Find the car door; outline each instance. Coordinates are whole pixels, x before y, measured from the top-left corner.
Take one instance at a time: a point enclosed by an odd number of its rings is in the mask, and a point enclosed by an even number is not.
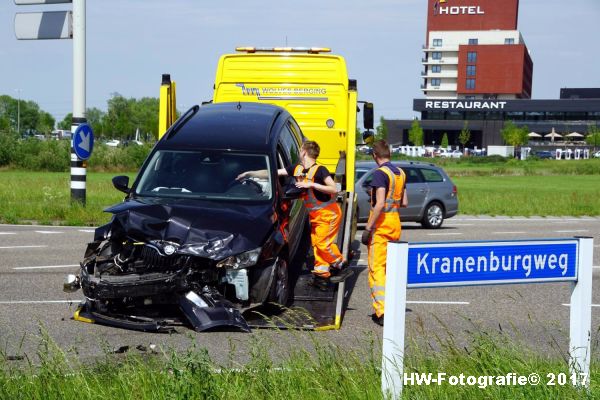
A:
[[[299,156],[300,150],[300,146],[291,127],[289,120],[280,133],[278,146],[279,162],[278,168],[287,168],[300,162]],[[294,250],[299,243],[301,239],[307,216],[306,210],[301,199],[290,200],[288,222],[289,238],[291,250]],[[280,183],[283,190],[294,183],[294,177],[282,177]]]
[[[408,198],[408,207],[401,209],[401,219],[408,220],[417,220],[421,217],[429,191],[428,185],[424,180],[422,174],[418,168],[407,166],[401,166],[406,176],[406,187]]]

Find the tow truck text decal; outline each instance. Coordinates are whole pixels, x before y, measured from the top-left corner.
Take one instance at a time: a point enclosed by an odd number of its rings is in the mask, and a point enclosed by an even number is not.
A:
[[[287,87],[248,87],[242,83],[237,83],[236,86],[240,88],[244,96],[255,96],[260,100],[283,100],[298,99],[307,101],[328,101],[326,88]]]

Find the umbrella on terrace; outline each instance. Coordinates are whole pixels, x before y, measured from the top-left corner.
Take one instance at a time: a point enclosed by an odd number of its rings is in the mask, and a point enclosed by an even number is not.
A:
[[[551,138],[551,141],[554,142],[554,139],[557,138],[562,138],[562,135],[556,133],[554,128],[552,128],[552,131],[544,136],[545,137],[547,137]]]
[[[576,132],[572,132],[572,133],[565,135],[568,137],[575,138],[579,138],[584,137],[584,135],[580,133]]]
[[[528,137],[533,138],[541,138],[542,136],[541,134],[534,132],[530,132],[528,135]]]

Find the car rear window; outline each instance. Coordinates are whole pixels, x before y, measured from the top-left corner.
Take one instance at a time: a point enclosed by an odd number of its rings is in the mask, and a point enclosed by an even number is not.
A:
[[[432,169],[424,168],[420,170],[426,182],[443,182],[444,180],[441,174],[437,171]]]

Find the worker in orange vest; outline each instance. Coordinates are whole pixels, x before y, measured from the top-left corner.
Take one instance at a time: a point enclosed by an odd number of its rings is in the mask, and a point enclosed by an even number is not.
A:
[[[337,283],[352,275],[353,271],[347,267],[347,263],[344,259],[336,243],[336,239],[341,221],[341,209],[336,200],[337,187],[326,167],[317,164],[317,159],[320,153],[319,144],[313,141],[305,141],[300,150],[300,163],[278,170],[278,176],[294,176],[296,180],[296,187],[306,189],[302,196],[303,202],[309,213],[309,220],[311,228],[311,242],[315,261],[310,282],[311,285],[321,290],[328,290],[329,282]],[[248,171],[239,175],[237,179],[242,179],[249,176],[266,178],[266,170]]]
[[[371,210],[369,218],[360,241],[368,247],[369,284],[371,293],[372,303],[375,312],[372,316],[373,321],[382,326],[384,322],[385,288],[387,253],[387,245],[389,241],[398,241],[401,236],[400,209],[402,205],[406,179],[404,172],[391,163],[389,146],[383,139],[373,144],[373,157],[379,167],[373,174],[371,184]]]

